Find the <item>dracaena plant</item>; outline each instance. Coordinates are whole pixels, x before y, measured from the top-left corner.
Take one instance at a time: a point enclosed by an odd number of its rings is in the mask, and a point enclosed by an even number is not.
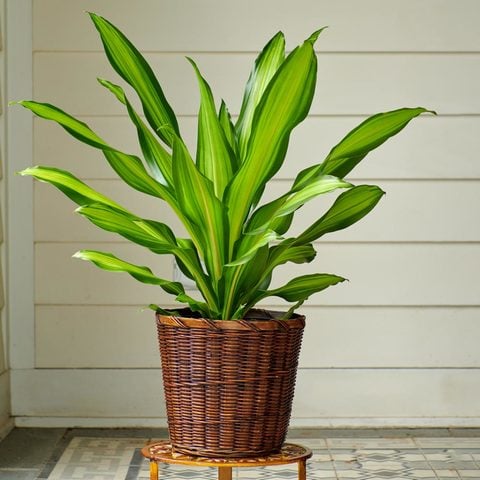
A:
[[[341,276],[324,273],[314,273],[298,277],[277,288],[270,288],[273,270],[284,263],[310,263],[315,257],[314,242],[326,234],[343,229],[357,222],[372,210],[385,192],[375,185],[355,185],[343,179],[367,154],[404,128],[410,120],[427,111],[423,108],[403,108],[371,116],[348,134],[334,147],[323,161],[299,172],[288,191],[272,202],[262,203],[262,194],[284,161],[291,132],[306,117],[312,102],[316,81],[317,61],[313,46],[322,30],[318,30],[286,56],[284,35],[280,31],[269,41],[256,60],[247,83],[238,119],[233,121],[224,102],[217,108],[211,89],[194,61],[189,59],[198,80],[200,95],[196,156],[192,156],[183,141],[175,114],[151,68],[135,46],[111,22],[91,12],[90,16],[99,33],[109,62],[120,77],[134,89],[143,107],[144,119],[135,109],[122,87],[101,78],[99,82],[123,104],[137,132],[143,158],[123,152],[111,146],[87,125],[51,104],[32,101],[17,102],[38,116],[55,121],[78,140],[102,151],[107,161],[119,177],[131,187],[168,204],[184,225],[190,238],[180,238],[165,224],[157,220],[142,218],[141,213],[133,212],[93,189],[67,171],[45,166],[29,167],[20,173],[54,185],[79,206],[76,211],[102,229],[113,232],[160,255],[173,255],[182,272],[196,283],[200,298],[191,298],[181,283],[157,277],[150,268],[129,263],[110,253],[90,250],[80,250],[73,256],[92,262],[102,269],[127,273],[140,282],[157,285],[196,312],[211,319],[239,319],[265,297],[278,296],[292,304],[285,319],[311,295],[344,280]],[[321,195],[338,189],[343,190],[329,209],[304,231],[295,236],[287,234],[296,210]],[[162,311],[158,305],[151,305],[154,309]]]

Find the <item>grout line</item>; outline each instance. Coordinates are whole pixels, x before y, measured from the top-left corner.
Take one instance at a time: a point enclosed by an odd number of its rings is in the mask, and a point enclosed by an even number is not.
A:
[[[346,177],[347,181],[358,183],[361,182],[388,182],[392,183],[403,182],[416,182],[418,183],[423,182],[427,183],[431,182],[440,183],[471,182],[480,182],[480,177],[403,177]],[[123,181],[118,177],[99,177],[79,176],[78,178],[85,181],[106,182],[117,182],[123,186]],[[270,180],[270,185],[275,184],[290,183],[294,181],[295,177],[285,178],[274,178]],[[313,166],[314,164],[308,166]]]
[[[298,371],[391,371],[393,370],[398,372],[403,371],[480,371],[480,366],[466,366],[462,367],[446,366],[423,366],[413,367],[393,365],[391,366],[335,366],[324,367],[320,366],[316,367],[298,367]],[[139,370],[142,371],[159,371],[161,368],[160,364],[155,367],[148,366],[138,367],[124,367],[120,366],[106,367],[99,366],[91,367],[66,367],[58,366],[36,367],[33,369],[36,371],[109,371],[113,370],[122,372]]]
[[[337,480],[339,479],[339,478],[335,462],[333,455],[331,451],[330,446],[328,441],[328,437],[326,438],[325,439],[325,443],[328,454],[330,458],[330,461],[332,466],[333,472]]]
[[[480,304],[443,304],[417,305],[407,304],[403,305],[395,304],[378,305],[364,304],[322,304],[320,305],[304,305],[301,309],[327,309],[331,308],[366,309],[454,309],[476,309],[480,308]],[[106,308],[120,308],[129,307],[149,310],[143,305],[124,303],[116,303],[112,304],[104,303],[44,303],[35,303],[35,307],[74,307],[97,308],[101,307]],[[260,307],[267,310],[284,309],[288,306],[282,304],[270,304],[267,306],[260,305]],[[179,304],[170,305],[165,303],[165,308],[179,309]]]
[[[455,305],[451,304],[439,305],[414,305],[410,304],[400,305],[372,305],[364,304],[360,305],[350,304],[345,305],[337,304],[317,304],[304,305],[300,308],[309,310],[314,309],[329,309],[333,308],[352,309],[364,308],[365,309],[437,309],[452,308],[456,309],[460,308],[471,309],[478,309],[480,305]],[[38,302],[34,305],[40,307],[75,307],[96,308],[101,307],[110,308],[114,307],[119,308],[129,307],[147,310],[144,304],[130,304],[108,303],[96,304],[74,303],[49,303]],[[278,304],[260,305],[263,310],[273,310],[276,308],[286,307],[286,305]],[[163,304],[165,309],[178,309],[180,304],[170,304],[166,302]]]
[[[470,50],[466,51],[462,50],[449,51],[441,50],[370,50],[366,51],[346,50],[329,50],[315,49],[316,55],[326,55],[330,56],[341,55],[360,55],[364,56],[377,55],[385,56],[388,55],[405,55],[424,56],[429,55],[436,56],[445,55],[449,56],[468,55],[466,56],[480,55],[480,51],[476,50]],[[173,55],[171,56],[186,55],[223,56],[225,55],[232,56],[242,56],[259,55],[259,50],[218,50],[214,51],[210,50],[158,50],[140,49],[141,54],[146,55]],[[67,55],[74,54],[105,54],[104,50],[94,49],[70,49],[66,50],[56,49],[32,49],[32,54],[63,54]],[[288,55],[292,50],[288,49],[284,52]]]
[[[327,241],[313,242],[313,244],[319,248],[323,245],[333,245],[337,246],[346,245],[430,245],[480,245],[480,240],[409,240],[401,241],[397,240],[383,241],[360,241]],[[34,241],[34,245],[70,245],[87,244],[110,245],[131,245],[132,242],[125,240],[88,240],[90,239],[80,240],[76,239],[77,240],[38,240]]]
[[[366,119],[370,116],[374,115],[379,112],[338,113],[327,112],[323,113],[309,113],[306,120],[313,118],[329,119],[330,118],[362,118]],[[415,121],[428,121],[428,119],[449,118],[461,118],[480,117],[480,112],[437,112],[437,115],[431,115],[419,116]],[[78,118],[124,118],[128,120],[129,116],[122,113],[89,113],[89,114],[74,112],[68,112],[72,115]],[[185,118],[197,118],[199,114],[191,113],[176,113],[176,117],[179,119]],[[239,113],[231,113],[232,118],[237,118]],[[38,117],[34,117],[34,123],[41,121]],[[143,120],[146,116],[140,115]]]
[[[438,476],[436,470],[427,458],[421,446],[418,442],[416,437],[413,437],[412,439],[415,445],[418,450],[423,456],[426,462],[432,470],[434,474],[436,479],[438,480],[439,477]]]

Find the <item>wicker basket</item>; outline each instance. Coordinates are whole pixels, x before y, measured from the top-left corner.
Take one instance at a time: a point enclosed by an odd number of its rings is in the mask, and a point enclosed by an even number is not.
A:
[[[173,448],[182,453],[212,457],[242,457],[262,455],[279,451],[285,439],[289,422],[297,369],[305,318],[300,315],[286,321],[276,319],[279,313],[255,310],[254,319],[219,321],[197,318],[157,315],[157,323],[170,437]]]

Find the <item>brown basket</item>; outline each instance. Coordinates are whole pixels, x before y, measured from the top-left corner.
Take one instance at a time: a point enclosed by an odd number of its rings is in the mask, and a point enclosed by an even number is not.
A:
[[[264,455],[279,451],[285,440],[290,417],[299,355],[305,319],[302,315],[286,321],[276,319],[278,312],[254,311],[256,320],[214,320],[157,315],[157,323],[170,437],[173,448],[182,453],[214,457],[240,457]]]

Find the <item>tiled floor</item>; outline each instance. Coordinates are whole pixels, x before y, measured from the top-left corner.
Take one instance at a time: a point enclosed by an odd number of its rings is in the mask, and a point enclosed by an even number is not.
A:
[[[447,429],[329,430],[292,430],[288,441],[309,446],[315,454],[308,463],[307,476],[309,480],[366,479],[461,480],[480,480],[480,429]],[[140,454],[140,448],[158,438],[166,438],[166,431],[161,429],[118,429],[114,430],[94,429],[15,429],[0,445],[0,480],[32,480],[37,479],[60,480],[132,480],[149,478],[149,464]],[[258,468],[241,468],[234,472],[234,480],[284,480],[297,479],[296,465],[283,466]],[[217,479],[215,468],[196,468],[173,465],[161,466],[160,479],[197,480]]]

